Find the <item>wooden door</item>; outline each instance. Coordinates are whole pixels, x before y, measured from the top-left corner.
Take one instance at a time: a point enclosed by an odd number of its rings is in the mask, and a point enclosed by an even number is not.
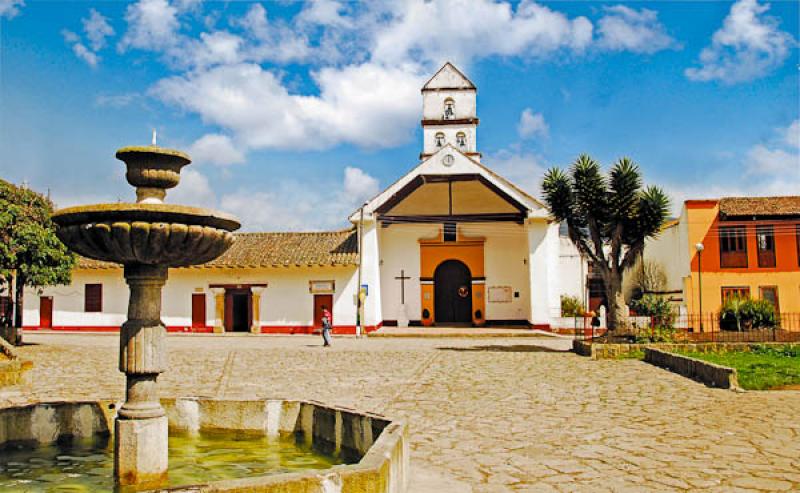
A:
[[[471,273],[465,264],[457,260],[448,260],[439,265],[434,274],[434,314],[436,323],[468,323],[472,321]]]
[[[40,328],[52,328],[53,306],[53,297],[40,297],[40,301],[39,314],[40,318],[39,325]]]
[[[206,325],[206,297],[205,293],[192,293],[192,328],[204,328]]]
[[[330,322],[333,327],[333,295],[329,294],[316,294],[314,297],[314,320],[313,327],[319,330],[322,326],[323,308],[327,308],[331,313],[331,318]]]

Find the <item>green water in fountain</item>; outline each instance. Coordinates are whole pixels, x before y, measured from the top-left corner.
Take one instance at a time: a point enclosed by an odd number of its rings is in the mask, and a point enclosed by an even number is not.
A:
[[[231,479],[312,469],[326,469],[342,462],[338,459],[320,454],[288,437],[272,438],[250,433],[225,431],[221,432],[204,432],[194,435],[169,432],[169,481],[167,486],[190,485],[225,479]],[[29,449],[0,451],[0,492],[90,492],[113,491],[113,447],[109,439],[73,443],[63,447],[58,445]],[[125,487],[119,493],[133,492],[137,489]]]

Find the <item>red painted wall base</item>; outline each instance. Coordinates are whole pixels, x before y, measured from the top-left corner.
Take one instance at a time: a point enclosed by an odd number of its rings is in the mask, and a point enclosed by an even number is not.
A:
[[[27,326],[22,328],[25,331],[35,331],[44,330],[95,333],[118,332],[119,326],[54,326],[49,328],[34,326]],[[303,334],[307,335],[320,333],[320,329],[316,329],[311,326],[261,326],[261,334]],[[199,327],[167,326],[167,331],[171,333],[213,333],[213,327]],[[355,325],[334,326],[333,331],[333,335],[355,335],[356,329]],[[365,333],[373,332],[381,327],[381,323],[375,326],[364,326]]]

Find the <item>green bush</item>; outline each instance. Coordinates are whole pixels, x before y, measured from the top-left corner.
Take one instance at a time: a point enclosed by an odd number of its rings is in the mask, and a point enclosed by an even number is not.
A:
[[[773,304],[766,300],[756,300],[748,298],[732,297],[724,301],[719,314],[720,325],[723,330],[738,330],[736,331],[775,328],[778,324],[777,316]]]
[[[652,317],[654,323],[656,327],[669,328],[673,327],[675,320],[675,313],[672,307],[668,301],[662,297],[650,294],[645,294],[641,299],[635,300],[631,303],[631,308],[640,316]]]
[[[646,329],[639,332],[636,336],[635,343],[671,343],[678,342],[675,336],[677,331],[671,326],[657,326],[648,332]]]
[[[582,301],[579,297],[575,296],[561,295],[561,317],[580,317],[584,315],[585,309]]]

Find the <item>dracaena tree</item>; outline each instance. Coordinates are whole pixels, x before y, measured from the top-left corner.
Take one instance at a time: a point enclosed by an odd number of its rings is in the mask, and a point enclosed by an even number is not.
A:
[[[581,155],[567,172],[553,167],[545,175],[542,187],[546,203],[555,219],[566,224],[570,238],[582,255],[592,262],[595,270],[603,278],[608,305],[607,324],[610,331],[618,327],[623,274],[634,265],[642,253],[647,238],[657,236],[667,216],[670,204],[669,199],[660,187],[653,186],[643,187],[640,168],[628,158],[617,160],[606,177],[597,162],[587,155]]]

